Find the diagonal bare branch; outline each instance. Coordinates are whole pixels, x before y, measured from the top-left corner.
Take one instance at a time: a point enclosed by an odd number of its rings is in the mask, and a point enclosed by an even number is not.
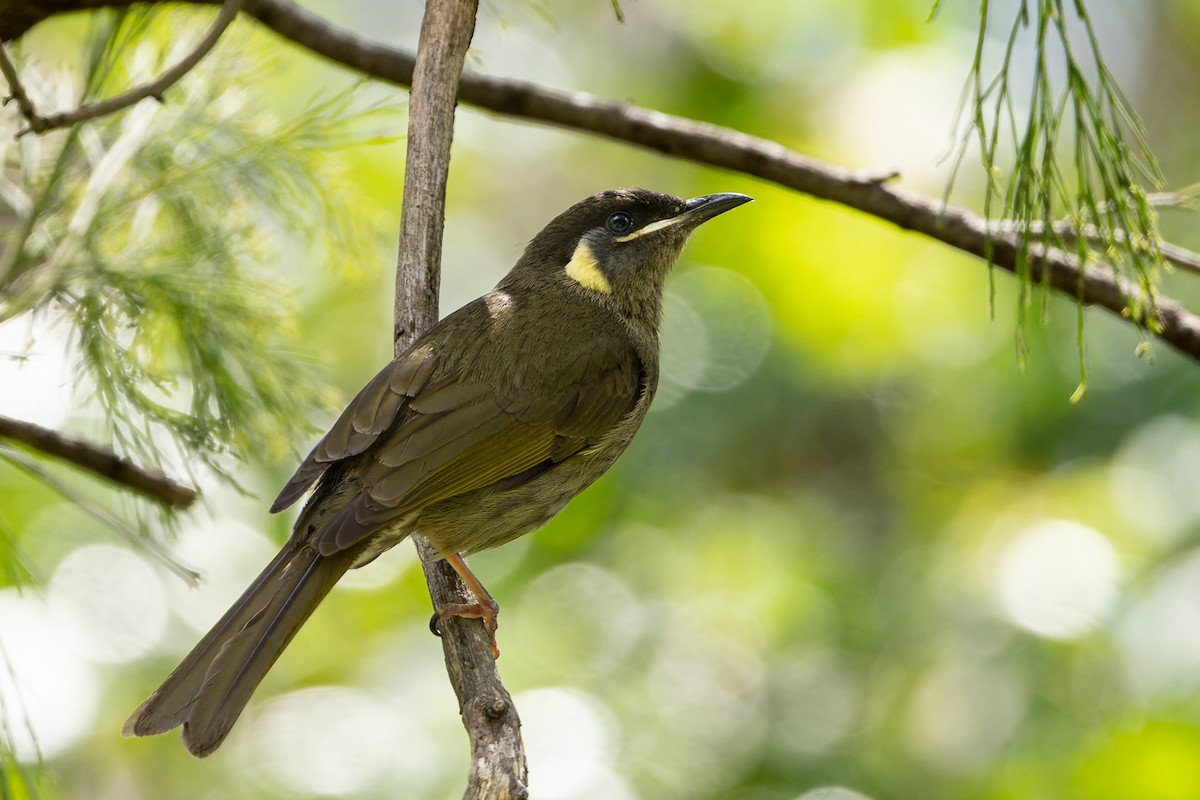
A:
[[[890,172],[865,173],[834,166],[804,156],[777,143],[737,131],[579,92],[556,91],[525,82],[465,73],[459,81],[459,100],[505,116],[535,121],[605,137],[691,161],[734,171],[856,209],[974,255],[996,266],[1016,274],[1020,250],[1017,232],[999,232],[979,215],[885,184]],[[1146,330],[1196,361],[1200,361],[1200,319],[1177,301],[1158,294],[1152,319],[1130,312],[1130,299],[1138,297],[1138,288],[1114,275],[1110,265],[1081,265],[1075,255],[1050,247],[1031,252],[1033,277],[1084,304],[1095,305]],[[410,53],[371,41],[334,24],[288,0],[244,0],[246,12],[282,36],[322,56],[367,75],[407,87],[412,84],[415,59]],[[11,39],[42,19],[63,11],[99,5],[126,5],[130,0],[42,0],[31,5],[13,0],[0,0],[0,39]],[[208,4],[213,0],[181,0]]]
[[[865,173],[819,162],[771,141],[736,131],[578,92],[552,90],[525,82],[465,73],[459,82],[459,100],[497,113],[602,136],[688,160],[746,174],[819,198],[845,205],[942,242],[1016,274],[1020,248],[1017,233],[998,233],[980,216],[886,184],[887,173]],[[1045,275],[1050,287],[1083,303],[1101,307],[1120,318],[1134,322],[1192,359],[1200,361],[1200,319],[1170,297],[1158,295],[1153,319],[1131,317],[1129,300],[1138,296],[1137,287],[1115,276],[1109,267],[1080,264],[1073,253],[1043,248],[1030,253],[1035,280]],[[273,30],[323,56],[374,77],[402,85],[411,85],[414,61],[410,54],[369,41],[330,23],[287,0],[248,0],[247,11]]]
[[[195,501],[197,494],[195,490],[174,481],[157,470],[142,467],[110,450],[31,423],[0,416],[0,438],[9,440],[71,464],[97,477],[175,509],[185,509]]]

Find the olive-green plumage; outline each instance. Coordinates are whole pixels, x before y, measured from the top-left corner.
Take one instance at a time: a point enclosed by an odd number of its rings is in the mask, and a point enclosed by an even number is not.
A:
[[[443,319],[369,382],[307,457],[276,499],[271,511],[286,509],[316,484],[287,544],[242,596],[125,725],[125,735],[157,735],[182,724],[185,743],[193,754],[204,757],[220,745],[262,678],[318,603],[348,569],[362,566],[415,531],[425,535],[482,596],[474,614],[455,608],[446,613],[480,616],[494,626],[495,604],[465,567],[460,556],[503,544],[544,524],[607,469],[624,450],[642,422],[656,389],[659,365],[659,328],[664,281],[692,230],[706,220],[751,199],[741,194],[716,194],[687,200],[639,189],[602,192],[575,205],[545,226],[496,289]]]

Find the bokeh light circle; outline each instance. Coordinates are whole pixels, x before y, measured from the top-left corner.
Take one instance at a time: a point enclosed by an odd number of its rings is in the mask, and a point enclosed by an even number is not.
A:
[[[65,751],[91,730],[99,697],[99,686],[95,675],[69,644],[67,631],[63,629],[41,599],[31,595],[22,596],[15,589],[0,590],[0,646],[5,662],[0,670],[0,718],[18,761],[34,762],[41,758],[52,758]]]
[[[104,544],[96,544],[77,548],[62,559],[51,577],[48,594],[50,608],[62,626],[69,631],[72,645],[88,658],[107,663],[125,663],[135,660],[150,651],[163,637],[168,622],[167,593],[162,581],[152,566],[139,556],[126,548]]]
[[[1119,563],[1115,549],[1101,533],[1081,523],[1063,520],[1046,520],[1035,523],[1019,533],[1003,550],[994,576],[996,597],[1005,616],[1015,625],[1043,637],[1064,640],[1077,638],[1096,628],[1116,600]]]
[[[1200,553],[1194,553],[1159,573],[1144,591],[1137,594],[1131,608],[1124,614],[1118,631],[1127,673],[1134,689],[1146,698],[1192,698],[1200,689]]]
[[[568,563],[547,571],[534,580],[521,595],[520,608],[511,621],[518,648],[524,653],[538,656],[537,662],[551,680],[579,679],[585,676],[602,674],[620,667],[633,652],[643,630],[643,614],[637,595],[618,575],[590,564]]]
[[[948,647],[914,687],[909,697],[903,739],[909,752],[934,772],[950,775],[963,775],[984,769],[1008,743],[1027,716],[1025,688],[1014,675],[967,650]]]
[[[654,403],[651,407],[652,412],[662,411],[675,403],[694,388],[701,379],[708,352],[708,337],[704,323],[699,314],[683,297],[668,288],[663,301],[663,321],[660,339],[660,371],[659,384]]]
[[[205,633],[243,591],[253,578],[273,557],[278,548],[263,533],[235,519],[225,518],[185,524],[173,549],[180,560],[193,566],[202,576],[199,586],[190,586],[180,581],[170,581],[167,585],[172,611],[197,633]]]
[[[418,780],[435,756],[430,750],[427,737],[412,723],[364,691],[337,687],[314,687],[285,694],[269,701],[252,717],[239,741],[242,755],[259,781],[275,789],[297,794],[336,797],[363,792],[386,784],[394,774]]]
[[[1133,530],[1143,532],[1164,543],[1173,541],[1193,529],[1200,519],[1200,492],[1194,491],[1194,476],[1200,473],[1200,424],[1176,413],[1152,418],[1126,436],[1111,465],[1110,478],[1113,499]]]
[[[705,391],[724,391],[737,386],[757,370],[769,349],[773,325],[771,309],[761,292],[751,281],[733,270],[714,267],[699,267],[681,274],[671,285],[672,293],[687,303],[703,322],[706,336],[706,360],[694,383],[694,388]]]
[[[828,786],[813,789],[799,796],[798,800],[871,800],[870,797],[857,791],[839,786]]]
[[[769,700],[773,721],[770,740],[772,750],[791,760],[825,755],[841,744],[850,734],[857,719],[862,700],[853,669],[841,660],[833,650],[815,650],[775,661],[769,669],[770,695]]]
[[[662,371],[656,407],[665,407],[690,391],[725,391],[743,382],[759,368],[769,350],[773,326],[772,311],[758,288],[745,277],[729,269],[701,266],[682,273],[670,282],[664,301],[664,320],[662,334]]]
[[[618,726],[608,708],[592,695],[575,689],[545,688],[520,693],[513,701],[520,710],[533,796],[546,800],[572,800],[604,796],[609,797],[617,777],[610,768],[617,752]]]

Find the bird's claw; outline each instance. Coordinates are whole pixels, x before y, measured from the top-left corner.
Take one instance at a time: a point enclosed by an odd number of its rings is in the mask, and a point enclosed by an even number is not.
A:
[[[498,614],[499,608],[497,604],[487,605],[480,603],[467,603],[463,604],[452,604],[439,607],[432,615],[429,624],[431,632],[436,636],[441,637],[440,623],[445,619],[451,617],[457,617],[471,619],[479,619],[483,622],[489,641],[493,659],[499,659],[499,650],[495,636],[498,625]]]

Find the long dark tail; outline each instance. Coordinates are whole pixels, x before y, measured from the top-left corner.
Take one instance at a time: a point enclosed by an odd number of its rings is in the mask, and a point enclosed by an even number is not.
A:
[[[202,758],[215,750],[223,741],[264,676],[305,621],[353,561],[346,552],[323,558],[309,547],[290,544],[283,549],[236,602],[161,685],[131,716],[122,730],[124,736],[143,736],[164,733],[182,724],[184,743],[192,754]]]

